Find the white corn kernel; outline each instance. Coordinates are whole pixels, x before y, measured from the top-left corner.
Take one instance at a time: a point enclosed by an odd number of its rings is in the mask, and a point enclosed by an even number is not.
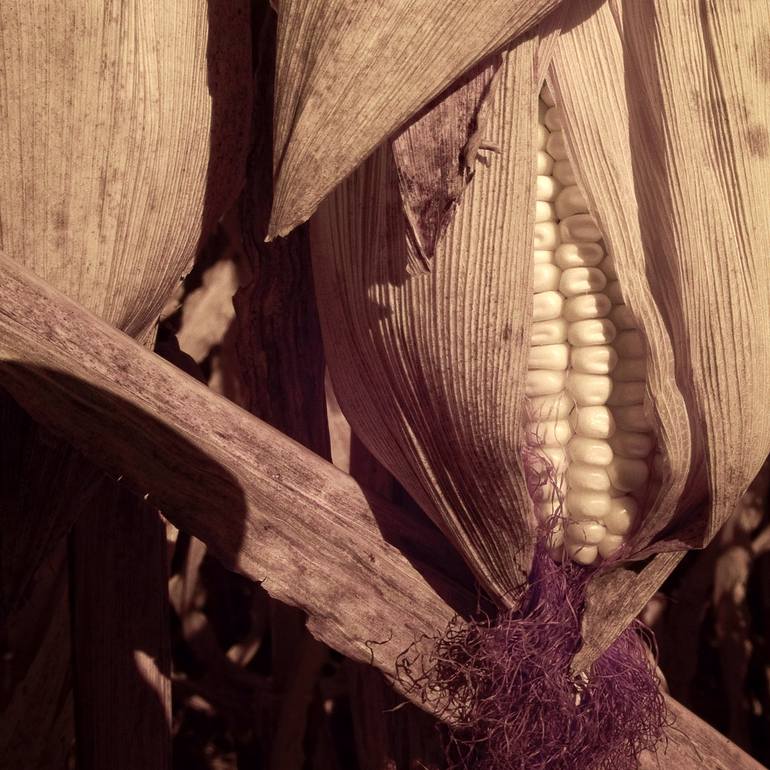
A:
[[[533,421],[554,421],[563,419],[568,417],[573,408],[573,402],[563,391],[556,394],[535,397],[528,399],[527,408],[529,418]]]
[[[609,314],[612,306],[608,298],[603,293],[590,293],[569,297],[565,302],[563,310],[564,318],[569,322],[603,317]]]
[[[567,467],[567,456],[566,449],[562,447],[541,447],[538,451],[540,457],[539,459],[543,464],[544,469],[559,475],[564,475]]]
[[[615,268],[614,261],[610,255],[606,255],[600,266],[600,268],[607,278],[609,280],[617,280],[618,277]]]
[[[555,200],[561,190],[561,184],[553,177],[545,175],[537,175],[536,180],[536,201],[547,201],[551,202]]]
[[[636,329],[620,331],[615,340],[615,347],[620,358],[643,358],[645,355],[645,345],[644,340],[640,332]]]
[[[593,217],[589,214],[585,213],[580,213],[566,217],[560,221],[559,226],[562,242],[599,242],[602,238],[602,233]]]
[[[589,406],[574,409],[570,416],[570,420],[576,434],[587,438],[604,439],[610,438],[615,430],[615,421],[613,415],[606,406]]]
[[[605,467],[578,462],[573,462],[568,467],[566,473],[566,478],[570,489],[575,488],[584,489],[597,492],[609,492],[611,484],[607,471]]]
[[[606,533],[606,529],[601,523],[594,521],[575,521],[569,523],[566,528],[565,535],[567,542],[576,543],[584,545],[598,545],[604,537]]]
[[[614,379],[621,382],[641,380],[646,380],[646,359],[642,358],[636,359],[619,359],[613,374]]]
[[[578,435],[574,435],[570,441],[567,449],[567,453],[571,461],[575,463],[581,463],[604,467],[611,463],[614,455],[612,448],[607,441],[599,439],[593,439]]]
[[[565,186],[576,185],[576,178],[571,164],[568,159],[555,160],[552,173],[559,183]]]
[[[598,547],[591,545],[584,545],[576,543],[569,543],[566,547],[566,551],[570,558],[577,563],[586,566],[595,562],[598,557]]]
[[[537,174],[542,175],[547,175],[552,173],[554,161],[550,154],[547,151],[541,150],[537,152]]]
[[[564,498],[566,493],[566,480],[563,474],[550,474],[549,476],[542,479],[540,484],[536,487],[532,493],[532,498],[535,503],[549,503],[556,507]]]
[[[592,492],[587,490],[569,489],[567,493],[566,501],[570,516],[577,520],[596,519],[603,519],[610,511],[611,499],[605,492]]]
[[[612,558],[622,546],[624,542],[622,536],[607,533],[598,545],[599,555],[604,559]]]
[[[578,372],[590,374],[608,374],[612,372],[618,362],[617,354],[613,347],[606,345],[590,346],[572,348],[570,357],[572,368]]]
[[[564,296],[568,298],[573,296],[597,292],[600,292],[606,284],[606,279],[603,273],[598,268],[590,267],[575,267],[564,270],[562,274],[559,289]]]
[[[607,319],[588,319],[570,324],[568,331],[568,340],[572,345],[577,346],[602,345],[610,343],[615,339],[615,328],[611,321]]]
[[[561,294],[555,291],[533,294],[533,322],[555,319],[561,317],[564,299]]]
[[[551,320],[536,322],[532,324],[531,331],[531,346],[537,346],[547,345],[565,342],[567,338],[567,331],[568,325],[564,318],[551,319]]]
[[[525,382],[525,394],[529,397],[534,397],[548,395],[555,395],[563,390],[566,382],[566,371],[539,370],[528,370]]]
[[[557,130],[555,131],[551,131],[546,147],[547,152],[552,156],[554,160],[561,160],[567,158],[567,154],[564,134],[562,130]]]
[[[610,299],[613,304],[623,304],[624,301],[620,287],[619,281],[615,280],[613,281],[608,281],[604,291]]]
[[[534,266],[534,292],[539,293],[558,290],[562,272],[555,264],[541,263]]]
[[[568,243],[564,242],[556,249],[555,258],[556,264],[563,269],[575,267],[593,267],[601,263],[604,257],[604,252],[601,246],[597,243]]]
[[[534,226],[534,237],[533,241],[534,249],[539,250],[553,250],[559,245],[560,241],[559,229],[555,222],[550,221],[546,222],[536,222]]]
[[[535,504],[534,509],[535,515],[537,519],[542,525],[554,516],[561,514],[561,508],[558,499],[555,500],[539,501]],[[560,533],[562,531],[560,527]]]
[[[647,463],[642,460],[625,458],[616,456],[611,464],[606,470],[614,488],[620,491],[628,492],[640,489],[646,485],[649,475],[649,469]]]
[[[564,343],[559,344],[531,347],[529,356],[528,367],[531,369],[546,369],[562,371],[567,369],[569,358],[569,349],[568,345]]]
[[[639,404],[635,405],[613,407],[613,412],[618,428],[629,431],[644,433],[652,430],[653,424],[645,412],[644,404]]]
[[[540,264],[551,263],[551,264],[555,262],[554,255],[555,251],[543,250],[533,250],[533,261],[535,265]]]
[[[618,304],[613,307],[609,315],[610,318],[619,330],[632,329],[637,328],[636,320],[627,305],[623,304]]]
[[[555,106],[552,106],[545,112],[543,122],[550,131],[561,130],[561,120],[559,112],[559,108]]]
[[[608,533],[619,535],[625,535],[631,528],[638,514],[638,505],[634,499],[629,496],[611,498],[608,507],[608,512],[602,520],[607,529]]]
[[[618,455],[622,457],[641,459],[646,458],[654,448],[654,442],[652,436],[648,433],[637,433],[618,429],[610,441],[613,451]]]
[[[645,395],[646,383],[642,381],[633,381],[629,382],[618,382],[614,385],[612,394],[608,401],[609,405],[624,406],[643,403]]]
[[[555,221],[556,220],[554,203],[544,201],[536,201],[535,222]]]
[[[537,141],[537,146],[538,150],[545,150],[550,133],[546,127],[540,123],[538,124]]]
[[[596,406],[606,404],[612,392],[613,385],[611,377],[604,375],[582,373],[572,370],[568,371],[566,389],[570,396],[574,399],[576,406]]]
[[[581,191],[577,185],[571,185],[563,189],[558,196],[555,202],[555,210],[558,218],[563,219],[575,214],[579,214],[588,213],[588,205]]]
[[[562,420],[537,422],[529,423],[527,427],[527,435],[537,446],[552,447],[565,447],[572,435],[572,429],[568,420],[564,419]]]

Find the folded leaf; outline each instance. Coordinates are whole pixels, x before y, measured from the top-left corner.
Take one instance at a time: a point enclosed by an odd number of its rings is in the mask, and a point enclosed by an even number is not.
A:
[[[378,3],[347,0],[281,0],[279,7],[274,156],[275,191],[270,236],[284,235],[310,216],[323,198],[385,139],[471,67],[532,26],[559,4],[559,0],[493,0],[482,5],[470,0],[406,0]]]
[[[409,272],[419,272],[430,267],[437,243],[454,212],[454,208],[475,165],[477,155],[483,148],[483,137],[497,84],[495,77],[500,65],[500,57],[496,56],[470,70],[450,89],[450,93],[442,95],[394,138],[392,145],[402,201],[408,225],[407,240]]]

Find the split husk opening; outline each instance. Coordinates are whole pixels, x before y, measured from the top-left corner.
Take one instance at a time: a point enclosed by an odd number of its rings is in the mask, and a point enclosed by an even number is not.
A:
[[[330,370],[344,411],[363,440],[443,529],[499,604],[515,606],[531,561],[535,528],[521,464],[522,383],[529,329],[536,100],[544,72],[563,113],[569,155],[617,268],[625,298],[646,338],[649,360],[648,405],[657,426],[665,476],[630,544],[633,559],[706,544],[760,466],[770,447],[768,417],[753,407],[765,398],[770,346],[767,324],[766,226],[760,224],[762,185],[756,166],[768,160],[740,154],[741,136],[758,135],[767,118],[766,86],[736,70],[725,51],[750,27],[749,10],[730,7],[701,16],[694,5],[678,15],[664,7],[607,2],[572,4],[504,52],[494,91],[486,96],[482,148],[444,234],[438,238],[429,274],[409,276],[409,202],[396,172],[404,156],[403,141],[431,112],[378,149],[326,198],[312,222],[314,264]],[[431,109],[447,114],[463,89],[455,88]],[[683,87],[694,80],[705,87],[703,98],[689,101]],[[422,135],[427,157],[436,142]],[[724,56],[714,59],[714,45],[723,46]],[[420,149],[410,139],[411,156]]]
[[[627,564],[607,564],[586,577],[580,637],[570,668],[572,675],[589,671],[631,622],[687,549],[705,546],[728,516],[770,451],[770,413],[765,409],[770,371],[769,227],[764,212],[770,177],[770,78],[766,61],[767,22],[756,7],[734,2],[705,7],[693,0],[684,4],[608,0],[565,4],[498,54],[479,44],[473,69],[431,103],[428,73],[418,114],[414,86],[389,115],[408,105],[414,118],[393,134],[394,124],[381,121],[377,147],[358,166],[339,164],[339,178],[354,170],[326,196],[310,222],[314,272],[328,364],[342,410],[366,446],[398,479],[465,558],[483,588],[506,614],[518,611],[529,590],[537,536],[523,460],[526,407],[523,386],[530,332],[537,98],[545,77],[561,110],[568,155],[617,270],[624,297],[645,339],[649,363],[645,407],[655,425],[664,472],[624,553]],[[363,87],[356,93],[363,115],[381,100]],[[316,164],[301,182],[318,191]],[[331,75],[325,69],[315,82],[312,72],[303,87],[317,87]],[[273,219],[291,220],[281,199]],[[310,205],[306,199],[294,214],[304,217]],[[339,113],[355,125],[355,111]],[[331,138],[325,149],[337,158]],[[292,138],[280,152],[290,155]]]

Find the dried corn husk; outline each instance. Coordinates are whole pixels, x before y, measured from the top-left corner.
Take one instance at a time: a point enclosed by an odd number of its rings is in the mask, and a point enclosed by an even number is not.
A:
[[[561,0],[494,0],[483,4],[470,0],[403,0],[384,3],[363,3],[350,0],[282,0],[276,6],[279,14],[274,133],[274,197],[270,236],[284,235],[311,216],[321,200],[385,138],[471,67],[541,20]]]
[[[330,369],[341,404],[354,428],[450,536],[487,587],[503,602],[511,602],[528,567],[534,528],[521,470],[522,354],[528,344],[533,153],[535,99],[546,68],[567,129],[569,154],[617,267],[624,294],[649,344],[649,387],[666,476],[634,540],[635,558],[704,545],[726,518],[770,451],[770,416],[764,408],[770,383],[770,297],[768,225],[762,211],[768,194],[768,71],[759,8],[733,3],[703,10],[696,4],[613,2],[574,2],[540,28],[538,41],[522,37],[505,57],[485,139],[503,143],[476,172],[438,246],[431,275],[407,277],[407,232],[390,147],[387,142],[327,199],[312,222],[314,261]],[[587,650],[610,641],[674,566],[680,555],[662,553],[638,573],[619,569],[599,577],[589,595]],[[598,628],[597,612],[611,621]]]
[[[237,193],[246,149],[250,86],[250,46],[247,3],[213,4],[197,0],[170,3],[146,0],[115,6],[98,2],[51,4],[9,1],[0,7],[0,103],[3,107],[0,131],[0,246],[8,254],[93,311],[130,334],[139,336],[154,322],[166,297],[192,260],[202,233],[213,224]]]
[[[530,37],[504,56],[485,139],[506,149],[487,165],[479,164],[437,249],[432,272],[411,279],[406,272],[408,227],[402,211],[395,162],[386,142],[327,199],[311,222],[314,270],[329,367],[343,411],[378,459],[390,469],[454,542],[490,592],[515,604],[514,590],[525,582],[532,546],[529,498],[522,472],[519,439],[522,417],[523,380],[518,374],[526,364],[531,284],[530,245],[534,214],[534,132],[535,110],[534,65],[538,41]]]
[[[769,237],[766,208],[769,192],[767,146],[770,106],[767,71],[760,66],[767,49],[760,31],[766,18],[757,5],[730,2],[705,10],[694,4],[612,2],[581,20],[577,8],[566,9],[565,32],[558,40],[550,73],[556,97],[560,101],[575,166],[602,226],[628,301],[644,328],[653,362],[650,387],[668,462],[668,477],[635,540],[639,556],[668,548],[700,547],[708,543],[730,514],[770,451],[770,417],[763,406],[770,392],[770,286]],[[587,617],[598,650],[623,623],[635,614],[676,562],[660,557],[647,568],[658,580],[640,579],[624,570],[605,577],[592,590],[591,605],[598,614],[615,612],[609,623]],[[588,47],[603,51],[600,59],[579,55]],[[618,612],[617,601],[622,595],[623,612]]]

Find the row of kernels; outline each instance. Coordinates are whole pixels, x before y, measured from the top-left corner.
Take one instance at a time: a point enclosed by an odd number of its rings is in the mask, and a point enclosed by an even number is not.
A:
[[[537,159],[536,207],[533,246],[534,276],[533,319],[527,381],[531,422],[528,429],[529,440],[537,447],[538,460],[533,462],[532,472],[546,475],[537,478],[533,496],[536,516],[542,523],[560,510],[565,491],[566,447],[572,434],[572,428],[568,418],[573,405],[564,392],[569,361],[569,348],[567,342],[567,324],[563,317],[565,299],[562,289],[564,271],[555,256],[561,246],[562,230],[558,227],[555,202],[563,188],[550,177],[555,164],[548,148],[553,146],[550,129],[558,130],[555,113],[551,113],[546,123],[547,107],[541,103],[541,122],[539,128],[539,149]]]
[[[555,255],[556,264],[563,270],[559,288],[565,299],[562,312],[567,324],[567,339],[570,346],[570,366],[566,380],[567,391],[575,404],[570,420],[574,433],[567,448],[568,463],[566,475],[568,522],[564,533],[566,551],[572,559],[585,564],[595,561],[609,533],[600,519],[610,514],[612,505],[609,493],[612,485],[607,470],[613,459],[613,452],[607,441],[615,429],[612,415],[606,405],[612,393],[613,383],[610,374],[618,358],[610,344],[617,330],[607,317],[612,309],[612,300],[603,293],[608,279],[601,267],[606,259],[601,243],[602,235],[575,180],[568,161],[562,159],[560,189],[555,200],[555,208],[561,241]]]

